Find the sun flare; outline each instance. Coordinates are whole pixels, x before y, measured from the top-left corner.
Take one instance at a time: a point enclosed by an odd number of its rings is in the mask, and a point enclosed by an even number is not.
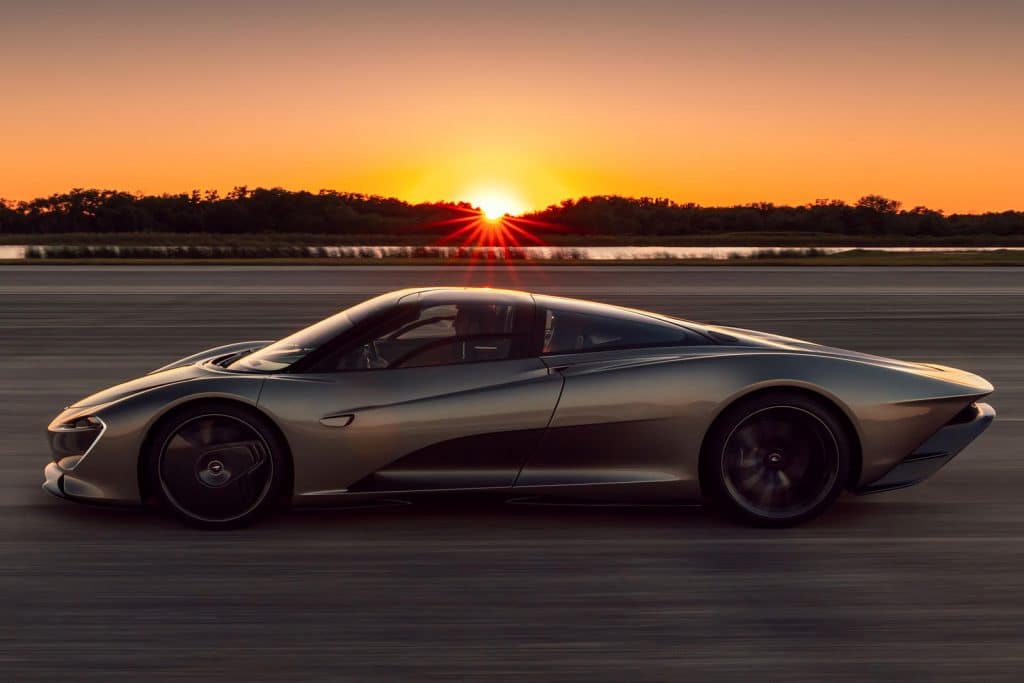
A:
[[[486,220],[494,223],[507,216],[515,216],[526,211],[524,204],[515,194],[506,191],[488,190],[471,194],[469,201],[480,210]]]

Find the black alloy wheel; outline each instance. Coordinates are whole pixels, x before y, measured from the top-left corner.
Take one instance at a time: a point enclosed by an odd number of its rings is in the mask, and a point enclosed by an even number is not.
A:
[[[752,523],[765,526],[789,526],[818,515],[834,501],[846,484],[851,458],[851,442],[845,426],[830,407],[812,397],[794,393],[772,392],[741,403],[729,409],[718,422],[706,450],[705,472],[717,501],[730,511]]]
[[[165,423],[154,437],[150,465],[152,487],[167,507],[188,523],[206,528],[222,528],[242,526],[252,521],[279,497],[285,467],[279,440],[259,416],[241,407],[226,405],[186,410]]]

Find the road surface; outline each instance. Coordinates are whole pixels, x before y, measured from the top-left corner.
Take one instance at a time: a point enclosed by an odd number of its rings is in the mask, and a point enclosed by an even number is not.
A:
[[[106,680],[233,678],[245,680],[370,680],[603,681],[892,679],[1019,680],[1024,658],[1024,269],[573,267],[519,269],[404,267],[13,267],[0,270],[0,680]],[[480,503],[286,514],[248,530],[224,533],[195,532],[155,513],[92,508],[54,499],[40,490],[41,469],[48,459],[43,428],[61,407],[90,392],[209,346],[240,340],[274,338],[373,294],[407,285],[491,284],[588,298],[765,330],[907,359],[933,361],[977,372],[996,384],[997,423],[970,449],[921,487],[865,498],[846,497],[825,517],[800,528],[774,532],[735,527],[699,509],[542,508]]]

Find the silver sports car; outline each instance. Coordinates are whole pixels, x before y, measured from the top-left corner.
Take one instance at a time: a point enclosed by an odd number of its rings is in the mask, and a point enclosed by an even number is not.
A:
[[[519,499],[685,502],[708,500],[743,521],[766,526],[791,525],[820,514],[845,490],[865,494],[913,485],[933,474],[982,432],[994,418],[993,408],[977,401],[994,389],[985,379],[953,368],[866,355],[778,336],[577,300],[493,289],[428,288],[387,293],[347,309],[277,342],[243,342],[204,351],[83,399],[60,414],[47,428],[54,459],[45,469],[45,490],[71,500],[123,504],[158,502],[187,522],[208,527],[239,526],[277,505],[335,505],[463,491],[489,491]]]

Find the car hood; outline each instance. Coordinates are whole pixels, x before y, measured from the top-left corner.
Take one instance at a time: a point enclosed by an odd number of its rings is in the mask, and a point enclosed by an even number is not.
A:
[[[247,341],[211,348],[175,361],[138,378],[127,381],[88,396],[76,402],[69,408],[81,408],[107,404],[150,389],[211,375],[214,371],[205,367],[207,361],[241,352],[256,350],[273,342],[265,341]]]
[[[217,358],[245,352],[254,352],[274,342],[265,340],[260,341],[248,341],[229,344],[211,348],[180,359],[154,370],[150,374],[159,373],[163,371],[188,365],[192,365]]]
[[[74,403],[70,408],[79,408],[90,407],[107,404],[147,390],[175,383],[188,381],[210,373],[199,365],[188,365],[167,370],[159,371],[121,383],[88,396]]]
[[[825,356],[842,358],[912,373],[955,384],[970,387],[981,395],[993,392],[993,386],[986,380],[980,376],[951,367],[938,364],[906,361],[824,345],[813,342],[748,329],[714,325],[706,329],[736,338],[740,344]]]

